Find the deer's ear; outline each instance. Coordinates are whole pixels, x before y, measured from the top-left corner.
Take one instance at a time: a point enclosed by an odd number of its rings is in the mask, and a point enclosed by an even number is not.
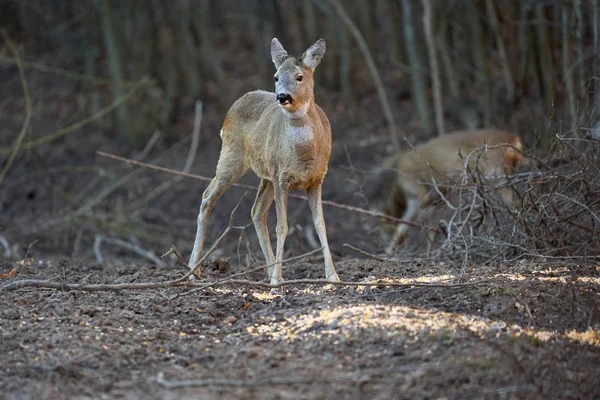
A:
[[[302,60],[305,65],[309,68],[313,70],[320,64],[321,60],[325,53],[326,49],[326,44],[325,40],[321,38],[317,41],[310,47],[306,51],[302,56]]]
[[[276,69],[278,69],[285,60],[285,59],[289,57],[288,53],[285,50],[277,38],[273,38],[271,44],[271,57]]]

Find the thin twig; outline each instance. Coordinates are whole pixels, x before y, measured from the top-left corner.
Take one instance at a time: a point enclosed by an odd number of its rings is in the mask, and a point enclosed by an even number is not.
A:
[[[197,152],[200,135],[200,130],[202,119],[202,102],[197,100],[195,107],[195,115],[191,143],[185,163],[182,172],[189,173],[193,165]],[[182,177],[183,176],[179,175],[174,178],[163,183],[148,193],[144,198],[137,202],[132,203],[131,205],[127,207],[127,210],[134,210],[138,208],[143,204],[147,204],[151,200],[157,197],[175,184],[181,181]]]
[[[87,117],[80,121],[46,136],[23,143],[22,148],[26,150],[52,141],[59,138],[67,135],[107,115],[126,101],[141,87],[146,85],[152,81],[148,78],[144,77],[137,82],[130,90],[121,97],[117,99],[110,105]],[[0,154],[5,154],[10,150],[5,148],[0,150]]]
[[[101,265],[104,261],[104,257],[102,255],[101,249],[102,235],[96,233],[93,246],[93,250],[96,258],[96,262]]]
[[[22,64],[24,67],[65,77],[70,79],[86,81],[101,85],[112,84],[112,79],[77,73],[63,69],[49,66],[38,63],[26,61],[22,60]],[[19,62],[17,58],[13,58],[6,56],[0,54],[0,62],[10,64],[14,64],[18,65]],[[124,85],[130,87],[135,86],[137,82],[133,81],[123,81]]]
[[[179,262],[187,269],[189,269],[188,265],[181,254],[178,250],[173,244],[170,249],[164,254],[160,256],[161,260],[173,253],[177,255],[176,256]]]
[[[428,231],[437,231],[438,227],[427,226],[411,221],[407,221],[379,212],[360,208],[342,204],[327,200],[322,200],[322,204],[352,212],[368,215],[373,217],[382,218],[398,223],[402,223]],[[188,173],[137,161],[106,153],[100,151],[96,151],[97,155],[119,161],[129,164],[151,169],[166,173],[178,175],[202,181],[211,182],[213,178],[208,177],[196,174]],[[236,183],[231,186],[254,191],[258,191],[258,187]],[[290,193],[288,197],[300,200],[307,200],[306,196]]]
[[[134,157],[135,160],[140,161],[146,157],[160,138],[162,134],[159,130],[156,130],[151,137],[145,146],[143,150]]]
[[[248,274],[271,267],[279,263],[274,261],[274,263],[263,265],[248,270],[233,274],[229,276],[225,277],[227,279],[219,279],[215,281],[211,282],[205,283],[198,287],[188,291],[174,295],[167,299],[172,300],[181,297],[186,296],[205,289],[211,287],[215,286],[232,279],[232,278]],[[317,249],[316,249],[298,256],[294,256],[281,261],[282,264],[304,258],[324,249],[322,247]]]
[[[129,250],[134,252],[139,255],[148,259],[154,262],[157,266],[162,267],[165,265],[153,252],[145,250],[138,246],[134,244],[125,241],[118,238],[103,237],[102,240],[107,243],[115,245]]]
[[[26,260],[30,253],[32,248],[39,240],[40,239],[36,239],[30,243],[26,252],[25,256],[24,256],[22,261],[24,262]]]
[[[0,184],[1,184],[13,163],[21,147],[24,147],[23,142],[25,136],[29,128],[32,115],[32,101],[30,95],[28,84],[25,74],[25,72],[20,55],[16,46],[4,29],[0,29],[0,32],[10,50],[14,53],[21,83],[25,99],[26,111],[25,119],[23,125],[12,150],[7,149],[7,152],[10,151],[10,156],[4,167],[0,173]]]
[[[392,257],[388,258],[381,257],[371,253],[369,253],[365,251],[347,243],[344,243],[343,246],[351,249],[357,252],[367,256],[376,260],[385,262],[390,260],[391,258]]]
[[[229,222],[227,227],[219,237],[215,241],[211,247],[198,261],[195,265],[191,266],[184,262],[183,261],[184,265],[188,267],[190,271],[190,277],[193,273],[197,278],[200,271],[196,272],[198,268],[218,247],[227,235],[232,229],[245,229],[243,228],[238,228],[233,225],[234,216],[236,212],[240,206],[242,201],[245,197],[246,193],[245,192],[232,211],[230,215]],[[182,260],[181,254],[178,254],[178,259]]]
[[[7,258],[11,257],[12,252],[11,251],[8,240],[4,237],[5,236],[0,235],[0,243],[4,248],[4,257]]]

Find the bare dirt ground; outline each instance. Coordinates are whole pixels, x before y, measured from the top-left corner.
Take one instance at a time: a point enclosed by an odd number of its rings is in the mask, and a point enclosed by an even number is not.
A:
[[[167,298],[185,289],[166,289],[151,291],[89,292],[25,288],[0,295],[0,331],[2,343],[0,389],[3,398],[212,398],[217,399],[432,398],[598,398],[600,369],[600,313],[598,309],[600,267],[563,264],[540,266],[535,263],[522,262],[516,265],[497,264],[466,269],[463,282],[486,281],[465,287],[366,288],[336,288],[309,286],[288,288],[283,295],[273,295],[261,288],[219,287],[171,300]],[[128,264],[110,268],[92,264],[73,264],[66,258],[15,263],[3,262],[0,272],[4,274],[17,267],[19,274],[1,281],[29,278],[91,283],[126,283],[169,280],[182,275],[182,269],[163,270],[144,264]],[[462,265],[386,262],[371,260],[348,260],[337,263],[340,275],[346,280],[365,281],[386,277],[407,283],[442,281],[461,271]],[[321,278],[321,264],[294,263],[285,269],[286,279]],[[227,265],[205,268],[208,279],[215,279]],[[261,280],[262,272],[248,277]]]

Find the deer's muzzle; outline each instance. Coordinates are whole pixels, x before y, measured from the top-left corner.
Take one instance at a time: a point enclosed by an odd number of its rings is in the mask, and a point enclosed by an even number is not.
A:
[[[278,94],[277,95],[277,100],[281,105],[292,104],[293,100],[291,96],[288,94],[284,93],[280,93]]]

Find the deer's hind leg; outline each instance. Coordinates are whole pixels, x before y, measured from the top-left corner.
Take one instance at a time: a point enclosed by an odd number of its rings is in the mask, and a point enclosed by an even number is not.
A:
[[[260,246],[266,261],[266,263],[270,265],[267,269],[268,278],[272,276],[275,261],[275,257],[271,245],[267,222],[267,218],[269,209],[272,204],[274,197],[274,190],[272,182],[265,179],[261,179],[258,191],[251,213]]]
[[[216,202],[222,194],[226,191],[247,172],[242,153],[238,153],[231,151],[221,151],[221,153],[215,176],[207,188],[203,193],[197,221],[197,231],[193,249],[189,264],[190,269],[195,270],[201,258],[209,218]]]

